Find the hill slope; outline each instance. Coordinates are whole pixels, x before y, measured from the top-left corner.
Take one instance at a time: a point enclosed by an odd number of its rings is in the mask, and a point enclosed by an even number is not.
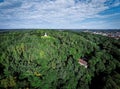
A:
[[[75,33],[67,31],[63,31],[43,30],[33,30],[29,31],[13,31],[4,33],[0,33],[0,42],[1,40],[0,47],[1,47],[0,52],[0,66],[1,70],[0,77],[0,88],[10,88],[14,89],[19,88],[27,88],[34,89],[32,88],[47,89],[101,89],[110,89],[110,87],[114,87],[114,89],[119,89],[120,87],[120,81],[115,78],[120,78],[120,70],[119,72],[120,64],[120,54],[119,56],[120,50],[120,45],[119,40],[116,40],[96,35],[92,35],[88,33]],[[85,60],[88,64],[88,68],[81,66],[78,62],[80,58],[84,58]],[[44,33],[47,33],[49,37],[43,37]],[[98,81],[102,81],[101,82],[102,85],[98,88],[99,86]],[[109,80],[111,85],[107,85]]]

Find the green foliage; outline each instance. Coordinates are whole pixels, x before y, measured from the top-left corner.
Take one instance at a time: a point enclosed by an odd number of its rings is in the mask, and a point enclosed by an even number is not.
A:
[[[1,70],[0,77],[0,88],[9,88],[16,89],[20,88],[24,89],[26,88],[35,89],[100,89],[100,88],[98,88],[97,81],[98,81],[97,76],[100,77],[102,83],[104,83],[101,87],[101,89],[112,89],[110,88],[114,87],[114,89],[119,89],[120,87],[119,75],[120,75],[119,71],[118,71],[120,67],[120,45],[119,40],[116,40],[101,36],[88,33],[77,33],[66,31],[41,30],[32,30],[28,31],[9,31],[11,32],[0,33],[0,66]],[[88,63],[88,68],[86,68],[78,63],[78,58],[85,58]],[[49,35],[47,37],[43,36],[45,32]]]
[[[8,88],[17,86],[16,85],[15,78],[11,76],[9,76],[6,78],[1,80],[1,86],[4,88]]]

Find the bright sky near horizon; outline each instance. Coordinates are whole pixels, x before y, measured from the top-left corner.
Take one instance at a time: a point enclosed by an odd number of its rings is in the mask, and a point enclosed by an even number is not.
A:
[[[33,28],[58,29],[62,28],[63,29],[120,29],[120,0],[0,0],[0,29],[25,28]]]

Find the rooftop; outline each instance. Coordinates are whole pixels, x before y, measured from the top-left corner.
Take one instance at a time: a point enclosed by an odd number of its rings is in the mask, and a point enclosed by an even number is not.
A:
[[[78,63],[86,68],[88,67],[88,63],[84,60],[83,59],[79,59],[79,62]]]

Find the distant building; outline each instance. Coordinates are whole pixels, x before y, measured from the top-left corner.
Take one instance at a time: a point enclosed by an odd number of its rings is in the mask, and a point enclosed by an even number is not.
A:
[[[46,32],[44,36],[47,36]]]
[[[88,67],[88,63],[84,60],[83,59],[79,59],[79,62],[78,63],[86,68]]]

